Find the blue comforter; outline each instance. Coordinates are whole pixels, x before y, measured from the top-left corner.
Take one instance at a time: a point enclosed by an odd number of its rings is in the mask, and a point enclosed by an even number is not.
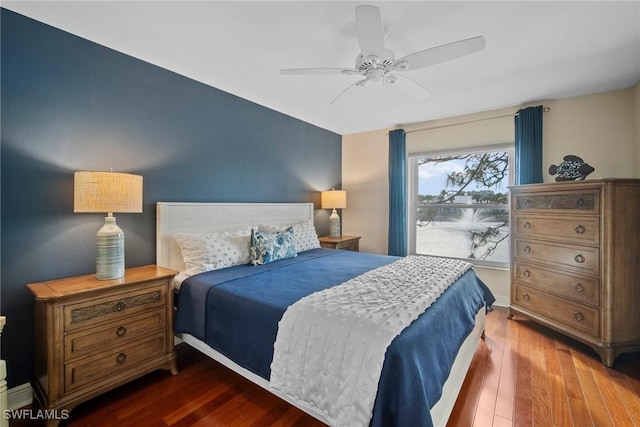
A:
[[[188,278],[182,285],[178,299],[175,332],[190,334],[203,341],[241,366],[268,380],[278,323],[287,307],[308,294],[340,284],[364,272],[392,262],[399,258],[380,255],[325,249],[316,249],[300,253],[298,257],[260,266],[243,265],[204,273]],[[476,313],[481,308],[492,304],[494,299],[487,287],[472,272],[468,271],[440,296],[438,300],[396,338],[387,350],[379,384],[372,422],[374,426],[432,425],[430,409],[440,398],[443,384],[447,379],[451,366],[461,344],[473,328]]]

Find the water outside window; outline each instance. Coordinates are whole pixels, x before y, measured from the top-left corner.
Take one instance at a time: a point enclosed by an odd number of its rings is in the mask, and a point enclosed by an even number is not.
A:
[[[509,172],[509,151],[502,151],[449,156],[415,158],[418,172],[418,193],[415,208],[415,231],[416,253],[470,259],[482,264],[495,265],[507,265],[509,258],[509,215],[508,198]]]

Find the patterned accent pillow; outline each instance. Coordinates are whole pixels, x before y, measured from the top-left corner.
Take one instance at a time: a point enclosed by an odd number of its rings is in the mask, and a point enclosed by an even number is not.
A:
[[[190,276],[204,272],[237,265],[248,264],[250,260],[251,227],[249,226],[233,230],[213,233],[179,233],[174,236],[181,250],[186,270],[186,274]]]
[[[303,222],[296,223],[292,225],[294,234],[296,252],[300,252],[321,247],[313,221],[301,221]],[[259,231],[276,232],[282,231],[288,227],[286,226],[264,225],[259,225]]]
[[[297,253],[295,248],[295,244],[293,227],[290,227],[283,231],[274,233],[262,231],[252,230],[251,239],[250,257],[253,265],[258,265],[265,264],[284,259],[296,257]]]

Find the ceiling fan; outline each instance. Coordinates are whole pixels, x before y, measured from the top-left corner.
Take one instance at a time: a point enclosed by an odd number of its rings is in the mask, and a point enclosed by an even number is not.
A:
[[[369,83],[381,83],[385,85],[392,85],[397,82],[399,77],[411,82],[427,96],[429,91],[411,78],[396,73],[423,68],[458,58],[482,50],[485,46],[485,40],[483,36],[478,36],[449,43],[409,54],[399,59],[395,59],[394,53],[385,47],[385,31],[380,12],[378,7],[369,5],[356,6],[356,32],[361,52],[356,58],[354,68],[313,68],[281,69],[280,74],[293,75],[337,74],[354,75],[360,75],[365,78],[349,86],[330,102],[333,103],[352,87],[362,87]]]

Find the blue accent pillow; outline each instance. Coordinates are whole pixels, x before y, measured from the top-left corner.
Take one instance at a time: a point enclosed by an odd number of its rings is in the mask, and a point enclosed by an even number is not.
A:
[[[252,229],[251,238],[251,246],[250,251],[251,261],[253,265],[258,265],[270,263],[278,260],[296,257],[297,253],[295,247],[295,243],[293,227],[289,227],[285,230],[280,232],[271,233]]]

